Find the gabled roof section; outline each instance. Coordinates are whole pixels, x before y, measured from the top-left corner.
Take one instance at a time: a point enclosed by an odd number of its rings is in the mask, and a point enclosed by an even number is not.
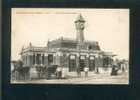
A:
[[[36,51],[39,52],[37,51],[41,52],[45,52],[46,47],[33,46],[30,42],[29,46],[25,47],[23,47],[20,54],[23,53],[28,52],[32,52]]]

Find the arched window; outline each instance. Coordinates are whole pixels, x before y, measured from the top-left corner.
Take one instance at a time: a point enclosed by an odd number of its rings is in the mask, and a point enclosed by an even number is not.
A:
[[[70,55],[69,58],[69,71],[71,72],[76,70],[76,55]]]

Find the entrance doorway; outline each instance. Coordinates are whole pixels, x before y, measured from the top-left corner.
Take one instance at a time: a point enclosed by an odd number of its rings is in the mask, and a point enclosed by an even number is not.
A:
[[[70,55],[69,58],[69,72],[76,71],[76,55]]]
[[[95,69],[95,57],[94,56],[90,56],[89,59],[89,71],[94,71]]]
[[[53,62],[53,54],[48,54],[48,65],[52,64]]]
[[[84,71],[84,67],[86,66],[86,56],[82,55],[80,57],[80,70],[83,71]]]

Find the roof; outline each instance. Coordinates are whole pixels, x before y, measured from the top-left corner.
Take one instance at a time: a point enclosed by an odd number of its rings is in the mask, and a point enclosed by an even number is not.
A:
[[[78,42],[74,39],[70,38],[59,37],[61,38],[59,38],[48,42],[50,43],[54,43],[67,42],[76,43]]]
[[[40,52],[45,52],[46,48],[47,47],[41,47],[30,45],[28,47],[24,48],[22,48],[22,50],[20,54],[23,53],[31,51],[35,52],[33,51]]]
[[[51,48],[64,48],[62,47],[69,48],[76,48],[77,42],[75,39],[65,38],[61,37],[61,38],[54,40],[48,42],[48,46],[46,47]]]
[[[66,48],[73,49],[77,49],[78,43],[79,42],[74,39],[66,38],[61,37],[61,38],[51,41],[50,40],[47,47],[50,49],[55,48]],[[96,50],[100,50],[100,47],[97,41],[85,41],[84,43],[83,41],[82,48],[85,49]]]
[[[117,56],[111,52],[105,52],[104,50],[103,55],[106,56]]]

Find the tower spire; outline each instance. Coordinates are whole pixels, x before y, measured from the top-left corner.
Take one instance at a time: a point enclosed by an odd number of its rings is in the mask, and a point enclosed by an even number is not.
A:
[[[79,21],[84,22],[85,22],[85,21],[82,15],[80,13],[77,17],[77,20],[76,18],[75,23]]]

